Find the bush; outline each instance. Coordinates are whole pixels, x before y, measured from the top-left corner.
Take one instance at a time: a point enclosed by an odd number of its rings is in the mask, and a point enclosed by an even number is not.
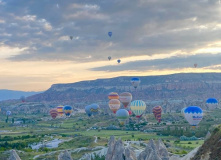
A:
[[[192,144],[192,142],[188,142],[188,144]]]

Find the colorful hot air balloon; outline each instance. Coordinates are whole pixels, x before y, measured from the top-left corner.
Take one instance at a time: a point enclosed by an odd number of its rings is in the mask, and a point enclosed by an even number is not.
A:
[[[70,36],[71,41],[73,38],[73,36]]]
[[[8,116],[12,115],[11,114],[11,111],[7,111],[6,114]]]
[[[119,99],[119,97],[118,93],[114,92],[111,92],[111,94],[110,92],[108,96],[109,100],[114,99]]]
[[[161,118],[162,108],[161,106],[155,106],[152,111],[153,111],[153,113],[155,117],[158,121],[160,123],[161,122]]]
[[[218,103],[217,99],[213,98],[208,98],[210,99],[207,99],[206,103],[209,109],[209,110],[213,110],[213,109],[217,108],[218,104]]]
[[[93,115],[97,115],[99,111],[99,105],[97,104],[91,104],[90,107],[90,111],[92,114]]]
[[[25,102],[25,98],[26,100],[25,96],[21,96],[20,99],[22,102]]]
[[[128,110],[129,115],[132,115],[132,111],[128,109],[127,112]]]
[[[132,78],[131,81],[132,85],[135,89],[139,86],[140,82],[141,82],[139,78]]]
[[[60,117],[63,116],[64,112],[63,111],[63,107],[65,106],[60,105],[58,106],[57,107],[58,114]]]
[[[196,62],[194,65],[195,69],[197,66]]]
[[[121,125],[124,125],[126,120],[128,119],[129,115],[128,111],[125,109],[120,109],[116,112],[116,116],[119,121]]]
[[[138,118],[140,118],[144,112],[146,108],[146,105],[144,101],[140,100],[136,100],[132,102],[131,101],[130,107],[132,111],[136,116]]]
[[[186,108],[186,107],[181,110],[181,114],[185,117],[184,111]]]
[[[58,116],[58,112],[57,109],[51,109],[50,112],[51,117],[54,119]]]
[[[119,63],[122,61],[119,59],[116,61]]]
[[[124,106],[126,108],[131,101],[132,99],[132,94],[128,92],[123,92],[125,93],[121,93],[119,97],[119,99]]]
[[[108,32],[108,36],[111,37],[112,36],[112,32]]]
[[[184,114],[185,118],[193,128],[199,124],[203,117],[203,112],[201,108],[197,106],[191,106],[187,107],[184,111]]]
[[[71,115],[72,111],[72,107],[70,106],[64,106],[63,110],[65,114],[65,115],[69,117]]]
[[[111,56],[109,56],[108,58],[109,62],[111,60]]]
[[[111,99],[109,102],[109,108],[114,112],[112,113],[116,113],[116,112],[120,107],[120,101],[117,99]]]

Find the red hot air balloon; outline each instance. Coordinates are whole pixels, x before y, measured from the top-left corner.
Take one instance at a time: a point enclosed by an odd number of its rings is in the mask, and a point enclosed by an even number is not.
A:
[[[54,119],[58,116],[58,112],[57,109],[51,109],[50,112],[51,117]]]
[[[160,124],[161,120],[161,116],[162,108],[161,106],[155,106],[152,111],[153,111],[153,113],[155,117],[158,121]]]
[[[129,115],[132,115],[132,111],[130,110],[128,110]]]

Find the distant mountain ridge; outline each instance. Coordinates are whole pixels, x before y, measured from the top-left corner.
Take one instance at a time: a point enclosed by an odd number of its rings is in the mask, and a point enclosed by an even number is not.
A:
[[[56,104],[64,104],[83,105],[91,103],[100,103],[107,104],[108,100],[107,95],[111,92],[116,92],[121,93],[127,91],[132,93],[134,98],[132,99],[153,100],[178,99],[205,99],[211,97],[221,98],[221,73],[180,73],[182,74],[177,74],[157,76],[139,76],[141,80],[141,83],[136,92],[132,86],[130,80],[132,77],[127,76],[105,79],[100,79],[89,81],[83,81],[74,83],[64,84],[54,84],[45,92],[28,97],[29,101],[41,102],[42,101],[51,103]]]
[[[41,92],[34,92],[18,91],[12,90],[0,89],[0,101],[7,100],[16,99],[20,99],[21,96],[25,96],[26,97],[34,95],[39,93],[43,93]]]

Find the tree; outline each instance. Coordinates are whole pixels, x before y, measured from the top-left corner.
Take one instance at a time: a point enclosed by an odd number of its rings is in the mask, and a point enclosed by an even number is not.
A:
[[[14,125],[14,118],[12,118],[12,122]]]

